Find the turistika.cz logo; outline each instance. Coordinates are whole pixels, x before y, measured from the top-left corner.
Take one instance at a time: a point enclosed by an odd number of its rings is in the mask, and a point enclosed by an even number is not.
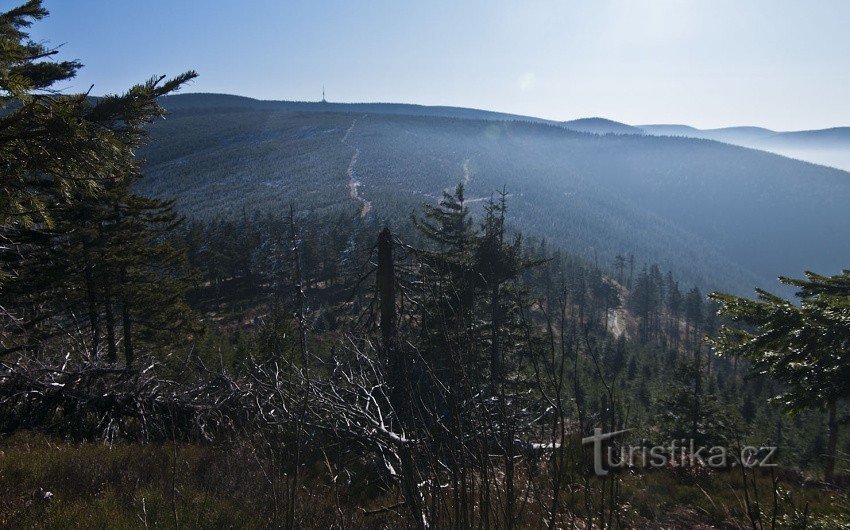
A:
[[[778,465],[772,461],[778,447],[770,446],[743,446],[738,451],[722,446],[697,446],[692,439],[673,440],[669,444],[650,446],[645,444],[637,445],[614,444],[609,441],[633,429],[628,429],[606,433],[600,428],[594,428],[594,434],[582,439],[582,445],[593,444],[594,472],[600,476],[606,476],[612,469],[631,468],[663,468],[672,466],[685,467],[702,467],[724,469],[741,465],[748,468],[759,467],[773,467]]]

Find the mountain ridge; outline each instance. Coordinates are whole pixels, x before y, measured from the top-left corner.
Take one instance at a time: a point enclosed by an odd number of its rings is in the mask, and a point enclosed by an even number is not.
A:
[[[148,162],[140,188],[151,195],[176,197],[179,209],[188,216],[213,217],[262,214],[292,203],[317,215],[359,215],[365,223],[395,223],[426,202],[436,202],[442,191],[464,180],[472,209],[506,185],[510,194],[510,222],[514,228],[580,254],[610,263],[616,254],[634,253],[640,262],[656,261],[689,282],[708,287],[742,290],[756,284],[773,289],[776,275],[799,275],[806,266],[829,272],[850,262],[850,237],[833,234],[835,226],[850,224],[850,212],[843,206],[850,197],[850,175],[842,171],[791,160],[765,152],[708,140],[631,134],[594,134],[574,131],[562,125],[519,120],[467,119],[452,117],[357,111],[325,112],[310,110],[322,104],[290,107],[223,98],[189,99],[176,106],[163,101],[171,115],[150,128],[152,143],[140,153]],[[361,203],[351,197],[349,169],[354,169],[358,198],[371,204],[364,216]],[[794,223],[786,212],[796,212]]]
[[[564,127],[581,132],[586,132],[596,134],[636,134],[640,135],[646,133],[641,129],[621,122],[599,117],[590,117],[561,122]]]
[[[748,125],[703,129],[684,124],[653,124],[633,125],[601,117],[588,117],[562,121],[482,109],[452,106],[381,102],[358,102],[352,103],[316,101],[264,100],[243,96],[213,93],[184,93],[161,98],[163,105],[174,110],[210,109],[215,108],[232,111],[250,109],[301,112],[358,112],[418,116],[428,116],[493,121],[520,121],[545,124],[591,134],[620,134],[676,136],[713,140],[774,153],[850,171],[850,163],[844,163],[845,158],[850,162],[850,127],[838,127],[793,131],[776,131],[762,127]]]

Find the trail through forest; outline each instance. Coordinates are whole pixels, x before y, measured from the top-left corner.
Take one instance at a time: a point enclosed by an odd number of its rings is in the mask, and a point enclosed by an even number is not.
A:
[[[353,146],[348,142],[348,138],[359,119],[355,118],[341,140],[342,144],[355,150],[353,154],[347,169],[349,193],[349,197],[362,203],[360,214],[361,218],[366,216],[371,209],[371,202],[363,198],[360,194],[358,189],[362,184],[357,178],[355,167],[357,163],[360,152],[359,148]]]
[[[619,338],[620,336],[625,334],[625,317],[624,310],[620,308],[608,309],[608,326],[614,336]]]

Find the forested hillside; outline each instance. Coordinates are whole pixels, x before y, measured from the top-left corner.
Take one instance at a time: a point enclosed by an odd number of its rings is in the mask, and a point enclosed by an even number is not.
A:
[[[195,110],[200,112],[209,113],[211,109],[238,111],[239,110],[260,110],[302,112],[328,112],[361,113],[420,116],[428,116],[484,120],[516,120],[543,123],[558,124],[559,122],[539,118],[479,109],[447,106],[432,106],[404,103],[340,103],[325,101],[270,101],[225,94],[180,94],[165,96],[161,102],[173,111]]]
[[[758,285],[776,288],[775,278],[781,274],[798,274],[807,267],[836,272],[850,257],[850,235],[834,227],[850,225],[850,211],[844,206],[850,194],[849,174],[757,151],[704,140],[632,135],[599,135],[580,133],[549,124],[377,113],[369,106],[323,104],[287,104],[208,95],[187,95],[163,99],[172,112],[167,120],[152,127],[152,145],[141,152],[148,162],[140,190],[160,196],[174,196],[182,213],[207,218],[277,210],[293,201],[301,207],[319,212],[371,206],[368,215],[402,224],[418,203],[436,200],[442,190],[464,180],[473,205],[505,187],[512,199],[510,225],[606,265],[618,254],[635,254],[639,261],[657,261],[691,283],[742,290]],[[321,112],[329,105],[338,112]]]
[[[770,152],[797,159],[838,168],[846,171],[850,170],[850,127],[839,127],[817,130],[779,132],[759,127],[732,127],[702,130],[683,125],[641,125],[640,128],[648,134],[709,139]]]
[[[850,415],[850,271],[780,278],[793,300],[758,290],[754,300],[702,287],[753,285],[785,270],[835,268],[848,262],[848,174],[712,141],[627,134],[595,134],[468,109],[265,102],[215,95],[169,97],[198,76],[194,71],[150,78],[116,95],[65,94],[59,89],[82,68],[77,61],[53,61],[57,50],[30,38],[28,28],[48,14],[37,0],[0,14],[0,444],[0,526],[14,528],[556,528],[849,528],[847,419]],[[608,128],[618,125],[594,118],[578,125]]]

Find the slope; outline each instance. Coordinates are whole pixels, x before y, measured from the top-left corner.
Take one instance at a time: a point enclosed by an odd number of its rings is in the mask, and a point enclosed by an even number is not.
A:
[[[850,127],[840,127],[818,130],[780,132],[758,127],[732,127],[702,130],[684,125],[643,125],[639,127],[648,134],[709,139],[770,152],[797,159],[850,171]]]
[[[196,216],[247,215],[282,209],[292,201],[316,214],[345,211],[357,216],[366,200],[371,206],[363,222],[403,223],[419,203],[437,200],[441,190],[465,179],[471,204],[475,208],[504,185],[511,194],[511,224],[517,228],[607,264],[619,253],[634,253],[640,261],[655,261],[689,281],[704,286],[743,290],[754,284],[774,287],[773,278],[780,274],[799,275],[805,267],[831,273],[850,263],[850,234],[838,228],[850,226],[850,174],[761,152],[706,140],[634,135],[593,135],[541,123],[464,119],[372,113],[309,112],[198,105],[178,110],[151,129],[153,144],[142,153],[149,162],[142,188],[150,194],[177,196],[181,211]],[[348,169],[356,150],[357,199],[352,199]],[[342,142],[355,117],[357,125]]]

